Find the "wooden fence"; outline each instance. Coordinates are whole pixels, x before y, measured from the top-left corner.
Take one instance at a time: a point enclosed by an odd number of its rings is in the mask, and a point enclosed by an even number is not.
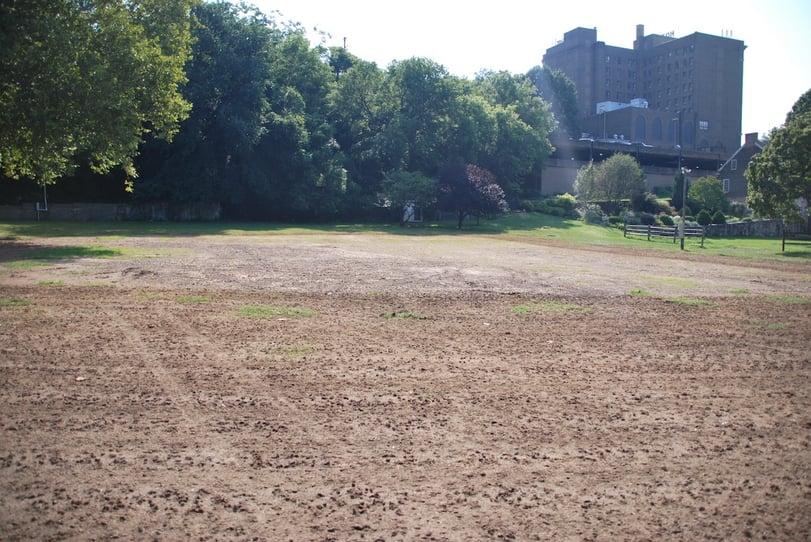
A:
[[[626,225],[624,228],[624,237],[632,235],[646,236],[648,241],[653,237],[657,237],[672,238],[674,243],[679,239],[679,228],[675,226],[634,225]],[[704,247],[704,240],[705,236],[704,227],[700,226],[688,226],[684,228],[684,237],[700,238],[701,247]]]

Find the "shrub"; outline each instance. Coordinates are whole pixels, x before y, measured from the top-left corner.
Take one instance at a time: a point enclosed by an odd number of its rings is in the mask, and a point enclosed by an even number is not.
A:
[[[663,215],[658,218],[663,226],[674,226],[675,223],[673,219],[670,215]]]
[[[576,197],[568,193],[564,194],[555,196],[552,198],[550,203],[554,206],[562,209],[565,211],[571,211],[575,209],[577,202]]]
[[[582,218],[586,224],[602,224],[606,222],[605,216],[602,209],[599,205],[595,204],[588,204],[583,212]]]
[[[719,210],[714,213],[711,218],[711,223],[714,224],[725,224],[726,222],[726,217],[723,212]]]
[[[534,199],[525,199],[520,201],[520,208],[528,212],[534,212],[538,211],[538,207],[542,200]]]
[[[639,218],[634,212],[627,211],[623,214],[622,219],[623,223],[627,225],[639,225],[641,222]]]
[[[609,225],[619,225],[624,223],[624,221],[623,217],[615,215],[613,215],[608,217],[608,221]]]
[[[647,192],[633,196],[632,201],[631,201],[633,209],[638,212],[651,213],[658,213],[661,209],[661,207],[658,198],[654,194]]]
[[[655,224],[656,220],[654,215],[646,212],[644,212],[640,214],[640,220],[641,224],[646,225],[651,225]]]
[[[702,209],[696,217],[696,222],[701,225],[704,226],[712,223],[712,218],[707,210]]]

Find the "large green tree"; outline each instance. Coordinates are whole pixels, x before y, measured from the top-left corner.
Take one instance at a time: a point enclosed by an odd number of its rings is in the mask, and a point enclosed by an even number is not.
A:
[[[482,166],[493,172],[499,180],[501,185],[510,197],[516,197],[528,190],[529,180],[535,172],[540,171],[546,159],[553,149],[548,137],[557,125],[547,103],[537,93],[536,89],[528,77],[504,72],[485,72],[477,75],[475,91],[478,95],[483,96],[491,106],[496,123],[496,135],[494,144],[490,146],[481,159]]]
[[[185,82],[184,66],[190,54],[190,10],[197,0],[6,0],[0,3],[0,120],[0,169],[10,178],[29,178],[41,183],[51,183],[85,161],[97,172],[106,172],[121,165],[130,176],[134,176],[133,159],[146,133],[170,139],[188,113],[190,105],[180,94],[179,85]]]
[[[356,61],[340,75],[330,95],[330,118],[335,127],[335,138],[346,158],[346,166],[350,177],[368,197],[379,190],[379,183],[386,172],[396,170],[397,166],[386,159],[385,134],[396,113],[396,108],[386,74],[374,63],[363,61]]]
[[[527,74],[536,87],[539,94],[545,101],[551,104],[552,111],[559,124],[558,128],[568,136],[578,138],[581,134],[577,101],[577,94],[575,84],[563,72],[545,67],[535,66]]]
[[[335,78],[333,70],[323,57],[323,51],[318,47],[311,47],[303,32],[297,31],[288,34],[271,53],[270,83],[268,92],[272,111],[267,133],[260,142],[257,159],[261,161],[268,172],[267,196],[270,216],[277,219],[327,220],[341,213],[347,184],[347,179],[333,125],[330,121],[330,105],[329,97]]]
[[[401,169],[434,173],[447,159],[446,153],[451,126],[449,120],[458,89],[456,82],[442,65],[425,58],[411,58],[390,64],[387,72],[393,101],[396,111],[385,131],[387,160],[391,169]]]
[[[801,220],[802,216],[799,200],[803,200],[807,206],[811,201],[811,89],[800,97],[788,114],[784,125],[772,131],[765,149],[751,160],[745,173],[748,184],[747,202],[756,213],[762,216],[782,217],[791,221]]]
[[[439,175],[437,207],[441,210],[454,213],[457,219],[457,225],[460,230],[466,217],[473,216],[477,218],[485,214],[497,214],[508,210],[505,194],[501,187],[496,181],[494,174],[486,169],[472,164],[453,163],[443,167]]]
[[[575,189],[578,199],[584,203],[599,201],[603,206],[605,211],[611,213],[616,212],[622,207],[625,200],[630,200],[640,196],[646,189],[644,173],[637,161],[630,155],[618,152],[596,166],[592,162],[579,169],[575,183]]]
[[[621,200],[632,199],[646,190],[644,171],[632,155],[618,153],[610,157],[601,164],[598,170],[597,179],[598,189],[608,206],[609,212],[615,212],[621,205]]]
[[[381,185],[386,202],[385,202],[402,224],[405,220],[405,211],[417,209],[424,210],[435,203],[437,196],[437,180],[417,172],[396,171],[386,175]]]
[[[265,131],[270,109],[267,93],[270,64],[269,51],[282,37],[272,21],[256,10],[221,2],[203,4],[193,9],[197,23],[194,27],[193,57],[187,66],[188,82],[184,87],[184,97],[194,104],[193,110],[172,142],[154,141],[145,145],[138,163],[143,175],[136,185],[136,195],[139,199],[166,201],[173,204],[197,202],[227,202],[231,200],[246,200],[244,183],[261,176],[253,162],[255,148]]]
[[[577,200],[582,204],[587,204],[596,199],[598,195],[597,188],[597,167],[592,160],[589,163],[581,167],[577,172],[573,187]]]
[[[718,211],[725,211],[729,208],[729,203],[723,191],[723,185],[722,181],[713,176],[708,176],[699,178],[689,187],[688,196],[688,200],[695,203],[699,210],[705,210],[709,213],[712,214]]]

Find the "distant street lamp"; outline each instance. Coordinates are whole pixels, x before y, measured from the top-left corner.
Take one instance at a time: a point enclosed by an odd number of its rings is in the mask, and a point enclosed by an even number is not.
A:
[[[588,141],[590,144],[590,161],[593,161],[593,154],[594,138],[592,137],[582,137],[578,140],[582,142]]]
[[[685,237],[685,230],[687,191],[687,185],[685,173],[682,167],[682,153],[680,121],[681,111],[679,111],[678,116],[672,119],[676,124],[676,137],[674,137],[678,151],[678,163],[677,170],[681,180],[682,186],[682,205],[681,220],[679,226],[680,249],[684,251]]]

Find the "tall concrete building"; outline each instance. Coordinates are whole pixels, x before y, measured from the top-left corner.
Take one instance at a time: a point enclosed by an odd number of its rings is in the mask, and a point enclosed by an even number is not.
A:
[[[741,146],[741,128],[744,43],[736,39],[697,33],[679,39],[669,35],[644,35],[644,25],[636,25],[636,38],[631,49],[607,45],[597,39],[597,29],[577,28],[565,33],[563,40],[546,51],[542,61],[546,67],[564,72],[574,83],[577,89],[582,128],[588,137],[600,140],[617,140],[671,148],[679,145],[686,151],[711,153],[725,160]]]

